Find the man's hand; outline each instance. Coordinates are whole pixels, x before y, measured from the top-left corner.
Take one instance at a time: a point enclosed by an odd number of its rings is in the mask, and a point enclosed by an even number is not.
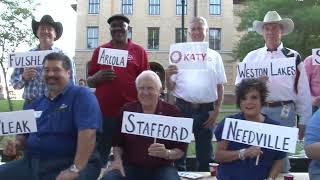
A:
[[[156,143],[154,143],[150,145],[148,149],[148,155],[155,157],[164,158],[164,159],[167,158],[168,152],[164,144]]]
[[[34,68],[25,68],[22,75],[23,80],[29,81],[30,80],[36,76],[37,74],[37,70]]]
[[[209,128],[213,126],[213,125],[216,121],[217,118],[219,114],[219,110],[217,107],[214,111],[210,111],[208,112],[209,116],[207,120],[203,123],[203,127],[205,128]]]
[[[96,84],[107,81],[111,81],[115,79],[116,77],[116,72],[115,74],[114,70],[110,69],[105,69],[103,70],[99,70],[96,74],[95,73],[93,77],[95,84]]]
[[[313,106],[320,107],[320,96],[318,96],[314,98],[312,104]]]
[[[119,170],[122,176],[124,177],[126,176],[125,173],[123,165],[122,160],[114,160],[109,167],[108,166],[105,172],[103,173],[106,174],[110,171],[113,170]]]
[[[22,146],[20,141],[18,140],[9,140],[6,145],[3,152],[4,154],[5,155],[9,157],[12,157],[17,155],[19,150],[17,147],[21,147]]]
[[[166,77],[169,78],[174,74],[177,74],[178,73],[178,69],[176,65],[169,65],[167,69],[166,70]]]
[[[245,158],[253,158],[258,156],[264,153],[262,152],[260,147],[254,146],[253,146],[249,147],[249,148],[245,150],[244,154]]]
[[[299,134],[298,135],[298,139],[301,140],[304,138],[305,130],[305,125],[301,124],[298,124]]]
[[[73,172],[68,169],[61,171],[57,177],[56,176],[56,180],[75,180],[79,177],[79,173],[77,173]]]

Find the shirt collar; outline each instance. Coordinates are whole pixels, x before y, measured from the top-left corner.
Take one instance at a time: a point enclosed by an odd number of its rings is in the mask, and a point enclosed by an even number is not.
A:
[[[283,49],[283,45],[282,41],[278,47],[277,46],[277,51],[272,51],[273,52],[281,52],[281,50]],[[263,47],[263,51],[268,52],[268,49],[266,45]],[[270,51],[270,52],[271,52],[271,51]]]

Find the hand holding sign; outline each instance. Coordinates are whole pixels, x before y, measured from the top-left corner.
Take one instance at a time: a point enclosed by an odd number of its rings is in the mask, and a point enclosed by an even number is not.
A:
[[[34,68],[25,68],[23,72],[22,77],[23,79],[28,81],[35,77],[37,74],[37,70]]]
[[[107,81],[111,81],[115,79],[116,77],[116,72],[115,74],[114,70],[110,69],[102,69],[104,70],[99,70],[94,76],[95,82],[98,83],[104,82]]]
[[[164,144],[156,143],[154,143],[150,145],[148,149],[148,155],[155,157],[164,158],[168,157],[167,156],[167,150]]]
[[[17,150],[16,145],[17,147],[17,142],[12,140],[8,140],[8,141],[3,151],[4,155],[11,157],[16,156],[17,154]]]
[[[250,147],[249,148],[245,150],[244,155],[244,157],[249,158],[254,158],[259,156],[264,153],[262,152],[260,147],[254,146],[252,146]]]

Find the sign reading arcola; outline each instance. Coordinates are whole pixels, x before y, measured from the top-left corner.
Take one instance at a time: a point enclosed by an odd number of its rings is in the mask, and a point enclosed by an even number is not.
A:
[[[0,113],[0,135],[4,135],[21,134],[35,132],[37,131],[36,121],[35,117],[35,113],[34,110],[26,110],[24,111],[20,111],[6,112]]]
[[[109,48],[100,48],[99,51],[98,64],[108,65],[113,66],[122,67],[126,67],[127,65],[128,55],[128,51],[126,50],[115,49]]]

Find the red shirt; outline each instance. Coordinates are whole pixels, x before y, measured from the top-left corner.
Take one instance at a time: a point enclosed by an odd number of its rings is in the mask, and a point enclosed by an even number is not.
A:
[[[136,101],[137,102],[133,102],[125,104],[121,111],[121,115],[118,122],[115,132],[112,144],[123,149],[123,154],[122,158],[124,162],[130,165],[135,165],[141,167],[158,167],[165,166],[173,164],[173,160],[169,160],[161,158],[150,156],[148,154],[148,147],[154,142],[154,138],[128,134],[121,133],[122,117],[123,112],[126,111],[142,113],[142,108],[140,102]],[[154,114],[177,117],[182,117],[181,111],[180,111],[177,106],[169,104],[163,101],[159,100],[157,108]],[[187,143],[171,141],[167,140],[157,139],[157,143],[164,144],[167,149],[171,149],[178,148],[186,153],[187,148],[188,144]]]
[[[95,93],[97,98],[99,102],[100,107],[104,117],[118,117],[121,108],[125,103],[137,100],[137,93],[135,85],[135,80],[138,75],[143,71],[149,69],[149,66],[147,54],[144,48],[134,43],[129,39],[128,42],[128,48],[123,50],[128,50],[128,60],[126,68],[120,67],[113,67],[116,74],[116,78],[111,81],[107,81],[96,85],[96,89]],[[97,63],[100,48],[112,48],[112,44],[110,40],[110,42],[99,47],[94,50],[91,61],[88,74],[91,76],[97,72],[102,69],[111,69],[110,65],[103,65]]]

